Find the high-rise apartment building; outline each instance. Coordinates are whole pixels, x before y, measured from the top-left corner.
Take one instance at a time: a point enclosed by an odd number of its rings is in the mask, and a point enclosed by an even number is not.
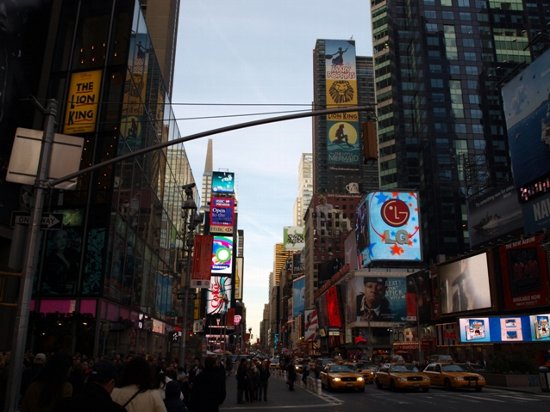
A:
[[[484,0],[436,0],[410,1],[373,0],[371,4],[376,92],[380,181],[382,189],[417,189],[420,193],[425,258],[433,263],[439,255],[454,256],[470,248],[467,228],[467,201],[491,188],[505,187],[511,180],[505,121],[501,103],[500,88],[507,76],[529,62],[548,46],[548,26],[550,15],[547,0],[488,1]]]
[[[313,169],[312,171],[313,162],[312,153],[303,153],[300,159],[298,174],[298,195],[295,202],[293,214],[294,218],[293,226],[304,226],[304,214],[311,200],[313,193]]]

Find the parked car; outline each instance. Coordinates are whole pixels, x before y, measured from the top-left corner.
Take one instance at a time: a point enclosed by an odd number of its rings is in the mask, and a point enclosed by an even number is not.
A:
[[[442,386],[448,389],[471,388],[477,391],[481,391],[486,384],[485,378],[481,375],[473,372],[468,372],[461,364],[445,363],[431,363],[426,366],[423,372],[428,375],[432,386]]]
[[[419,370],[414,364],[397,363],[399,364],[385,364],[381,366],[375,374],[375,380],[376,386],[380,389],[387,387],[393,390],[400,389],[415,389],[425,392],[429,391],[430,385],[430,380],[428,376]]]
[[[363,376],[352,367],[344,364],[328,364],[320,373],[321,386],[329,390],[348,389],[352,389],[358,391],[365,391],[365,382]]]

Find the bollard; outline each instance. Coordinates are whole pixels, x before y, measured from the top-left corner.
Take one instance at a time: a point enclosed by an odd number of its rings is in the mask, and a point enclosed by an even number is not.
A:
[[[317,393],[317,394],[321,395],[322,393],[322,388],[321,381],[320,379],[316,379]]]

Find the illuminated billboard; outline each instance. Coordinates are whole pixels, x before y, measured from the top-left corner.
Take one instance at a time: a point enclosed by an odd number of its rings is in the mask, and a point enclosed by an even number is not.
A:
[[[210,226],[209,228],[211,233],[219,233],[232,234],[234,225],[234,217],[235,199],[230,197],[213,197],[210,201]]]
[[[356,59],[355,42],[351,40],[325,40],[325,50],[326,104],[327,108],[354,106],[358,104],[358,89],[356,71]],[[359,117],[358,112],[343,113],[327,115],[327,148],[329,165],[357,165],[361,160],[361,147],[359,137]]]
[[[502,276],[503,294],[505,307],[511,310],[529,308],[548,305],[549,290],[548,292],[547,261],[546,254],[541,244],[543,240],[543,235],[523,239],[504,245],[499,248],[500,261],[500,272]]]
[[[293,317],[297,317],[299,315],[304,313],[305,297],[305,275],[294,280],[293,281],[292,294],[292,298],[293,302],[292,307],[293,311],[292,312]]]
[[[233,194],[235,189],[234,182],[234,172],[229,172],[213,171],[212,174],[212,193],[221,194]]]
[[[360,267],[367,267],[372,261],[407,261],[420,262],[422,258],[418,196],[417,192],[373,192],[368,194],[362,202],[358,205],[357,212],[356,232],[357,250]]]
[[[191,282],[191,287],[196,288],[207,288],[210,283],[211,270],[213,237],[210,235],[196,235],[194,241],[192,261]]]
[[[489,273],[486,253],[482,253],[474,256],[449,263],[439,265],[437,269],[439,280],[439,290],[441,310],[441,314],[448,314],[458,312],[473,310],[491,308],[491,299]]]
[[[545,313],[541,314],[516,316],[486,317],[464,318],[459,319],[460,339],[461,343],[480,343],[533,342],[545,342],[550,341],[550,331],[549,326],[550,314]]]
[[[304,248],[305,244],[305,236],[304,232],[305,228],[302,226],[288,226],[284,227],[283,234],[283,243],[285,251],[300,251]]]
[[[215,314],[221,314],[226,313],[230,306],[232,289],[232,284],[230,276],[212,276],[211,279],[210,285],[207,292],[207,306],[206,311],[208,315]]]
[[[211,271],[213,275],[228,274],[232,274],[233,246],[233,238],[228,236],[216,236],[213,237],[212,248],[212,258]]]

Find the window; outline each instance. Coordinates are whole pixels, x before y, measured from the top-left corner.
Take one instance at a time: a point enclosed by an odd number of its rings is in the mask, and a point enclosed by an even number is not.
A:
[[[477,75],[479,74],[479,70],[477,66],[466,66],[465,70],[468,75]]]
[[[430,83],[433,89],[434,88],[443,88],[443,80],[441,79],[432,79],[431,78]]]
[[[461,28],[461,33],[466,34],[473,34],[473,27],[470,25],[462,25]]]
[[[464,55],[465,60],[468,61],[475,61],[477,60],[476,55],[476,53],[472,52],[465,52]]]

